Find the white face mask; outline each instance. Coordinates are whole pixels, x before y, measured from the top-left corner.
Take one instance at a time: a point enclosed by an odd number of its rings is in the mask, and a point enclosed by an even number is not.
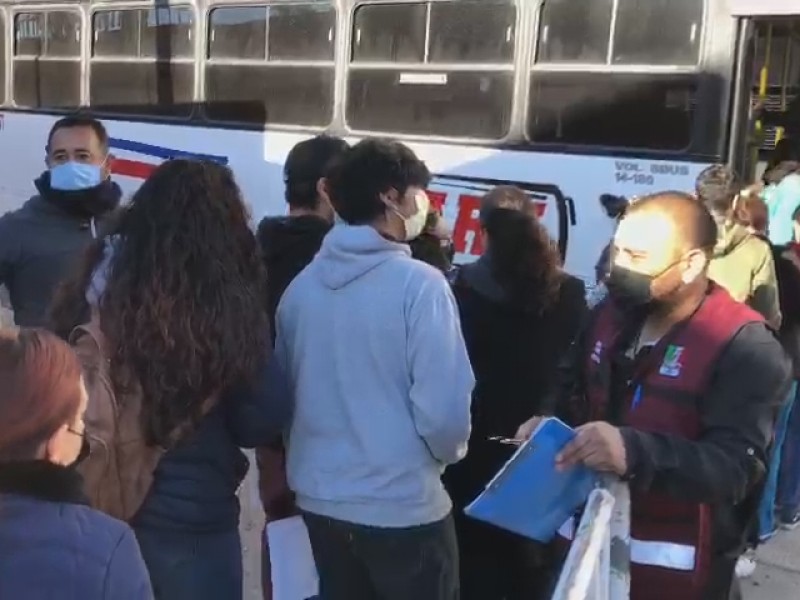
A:
[[[404,230],[404,241],[411,241],[417,238],[424,230],[430,207],[430,202],[428,196],[424,191],[420,191],[415,195],[416,212],[409,217],[403,216],[393,204],[389,207],[403,220]]]

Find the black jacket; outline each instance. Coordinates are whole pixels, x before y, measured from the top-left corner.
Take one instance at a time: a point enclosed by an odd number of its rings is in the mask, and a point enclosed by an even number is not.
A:
[[[17,326],[42,326],[46,324],[48,308],[58,284],[78,266],[84,251],[94,239],[93,234],[101,235],[107,226],[108,216],[99,217],[93,224],[91,219],[79,218],[36,195],[29,200],[21,208],[0,217],[0,283],[7,286]]]
[[[775,418],[786,396],[790,377],[789,361],[772,331],[762,322],[744,326],[729,343],[716,364],[708,391],[698,404],[702,425],[701,437],[695,441],[679,437],[621,427],[632,486],[654,489],[683,500],[716,505],[714,532],[717,551],[735,553],[755,512],[759,488],[765,475]],[[585,368],[594,311],[588,319],[570,350],[560,364],[550,408],[557,416],[576,427],[587,421]],[[753,471],[754,458],[761,467]]]
[[[790,259],[790,254],[795,253],[800,259],[800,253],[792,247],[776,246],[773,250],[780,298],[781,310],[783,317],[780,332],[780,338],[783,345],[792,360],[795,379],[800,379],[800,268]]]
[[[556,366],[569,347],[578,330],[586,312],[585,287],[581,280],[564,274],[558,299],[551,309],[540,315],[526,313],[512,303],[503,290],[494,280],[488,268],[488,260],[484,258],[473,264],[461,268],[454,286],[454,291],[459,308],[465,341],[476,378],[472,407],[473,413],[473,426],[467,458],[447,470],[445,481],[457,507],[462,507],[476,496],[512,453],[514,448],[487,441],[490,436],[512,437],[520,424],[532,416],[540,413],[543,399],[547,396],[555,382]]]
[[[273,342],[275,338],[275,314],[282,295],[292,281],[311,261],[319,250],[325,236],[332,227],[328,221],[315,216],[305,216],[269,218],[263,219],[259,225],[257,235],[268,274],[268,308]]]
[[[232,531],[238,526],[240,505],[236,492],[247,472],[248,462],[240,448],[251,448],[275,443],[290,422],[291,403],[286,380],[275,360],[269,360],[254,383],[228,390],[217,405],[199,422],[196,429],[183,441],[165,453],[155,470],[153,485],[139,511],[132,522],[134,529],[151,529],[193,533]]]

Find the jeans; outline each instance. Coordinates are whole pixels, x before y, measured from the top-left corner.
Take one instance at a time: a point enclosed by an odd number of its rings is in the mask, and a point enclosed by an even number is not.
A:
[[[552,597],[552,575],[556,565],[549,547],[469,518],[461,513],[455,515],[455,521],[459,547],[461,592],[461,600],[544,600]]]
[[[772,457],[770,461],[769,470],[759,509],[759,539],[764,541],[773,535],[777,527],[775,517],[778,485],[783,449],[790,415],[794,405],[797,386],[796,382],[791,385],[790,393],[780,411],[775,428],[774,442],[772,448]]]
[[[777,504],[780,520],[784,522],[790,522],[800,510],[800,384],[796,384],[797,388],[793,407],[789,416],[782,450],[778,488]]]
[[[151,580],[156,600],[241,600],[243,592],[242,555],[238,530],[216,533],[185,533],[151,529],[139,528],[135,531]]]
[[[452,517],[426,525],[404,528],[381,528],[358,525],[305,512],[304,516],[320,580],[320,599],[325,600],[459,600],[459,564],[455,530]]]

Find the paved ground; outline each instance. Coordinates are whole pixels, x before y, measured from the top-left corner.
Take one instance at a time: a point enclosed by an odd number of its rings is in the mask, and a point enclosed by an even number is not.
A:
[[[242,540],[243,562],[245,579],[244,584],[244,600],[261,600],[261,547],[264,522],[264,515],[259,501],[257,483],[255,471],[255,458],[253,452],[246,452],[252,465],[248,475],[240,489],[239,494],[242,510],[240,522],[240,531]]]
[[[800,528],[792,532],[781,532],[772,540],[759,550],[759,565],[752,578],[744,581],[743,588],[744,600],[797,600],[800,596]]]

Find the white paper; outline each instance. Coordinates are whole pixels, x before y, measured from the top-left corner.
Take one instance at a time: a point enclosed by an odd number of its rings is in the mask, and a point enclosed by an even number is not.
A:
[[[316,597],[319,592],[319,581],[307,530],[301,517],[297,516],[268,523],[266,530],[271,567],[271,576],[273,600],[305,600]]]

